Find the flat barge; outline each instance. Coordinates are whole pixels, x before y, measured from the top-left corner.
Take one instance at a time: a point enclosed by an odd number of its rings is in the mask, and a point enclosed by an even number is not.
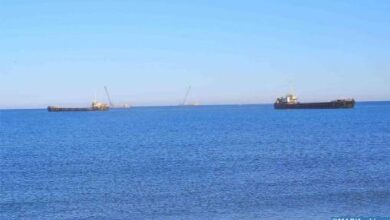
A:
[[[354,108],[355,104],[355,100],[353,99],[341,99],[333,101],[327,102],[323,102],[303,103],[299,103],[295,95],[289,94],[284,97],[277,98],[276,102],[274,104],[274,108],[277,109],[343,109]]]
[[[78,108],[73,108],[53,106],[48,106],[47,110],[50,112],[72,112],[89,111],[107,111],[109,110],[109,106],[106,104],[98,102],[93,102],[91,106],[92,107]]]

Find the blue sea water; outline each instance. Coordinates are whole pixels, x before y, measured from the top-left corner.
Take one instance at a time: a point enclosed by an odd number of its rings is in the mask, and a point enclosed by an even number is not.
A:
[[[357,103],[356,109],[332,110],[275,110],[269,105],[174,107],[143,107],[105,112],[74,112],[50,113],[44,110],[0,110],[0,219],[212,219],[329,219],[333,216],[390,216],[390,102]]]

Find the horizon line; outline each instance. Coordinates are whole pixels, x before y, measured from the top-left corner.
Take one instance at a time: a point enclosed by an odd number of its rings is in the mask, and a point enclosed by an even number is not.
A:
[[[232,103],[214,104],[210,104],[190,105],[137,105],[131,106],[128,108],[110,108],[111,110],[114,109],[122,109],[141,108],[149,108],[168,107],[195,107],[193,108],[206,106],[210,107],[215,106],[235,106],[264,105],[272,105],[275,103],[270,103],[266,102],[268,103],[246,103],[242,104],[238,103]],[[0,107],[0,111],[3,110],[43,110],[48,108],[46,107],[32,107],[34,108],[29,107],[23,108],[24,107],[16,108],[12,107],[10,108],[4,108]],[[366,100],[364,101],[356,101],[356,103],[361,103],[380,102],[390,102],[390,100]]]

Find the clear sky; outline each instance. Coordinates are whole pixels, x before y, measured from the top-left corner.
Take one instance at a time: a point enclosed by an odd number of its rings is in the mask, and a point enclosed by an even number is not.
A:
[[[66,104],[71,105],[90,104],[97,90],[98,98],[106,102],[103,86],[108,85],[114,102],[119,103],[130,102],[135,105],[177,105],[183,97],[187,86],[192,85],[189,101],[203,104],[244,103],[272,103],[275,98],[293,90],[302,101],[327,100],[352,96],[358,100],[390,100],[390,1],[366,0],[325,0],[321,1],[275,0],[233,0],[200,0],[194,1],[170,0],[62,0],[0,0],[0,108],[25,107],[43,107],[50,104]]]

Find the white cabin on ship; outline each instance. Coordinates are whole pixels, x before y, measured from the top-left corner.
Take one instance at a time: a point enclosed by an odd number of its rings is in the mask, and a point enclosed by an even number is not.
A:
[[[298,102],[298,100],[296,96],[292,94],[287,94],[287,95],[283,97],[277,98],[276,103],[291,104],[297,104]]]

